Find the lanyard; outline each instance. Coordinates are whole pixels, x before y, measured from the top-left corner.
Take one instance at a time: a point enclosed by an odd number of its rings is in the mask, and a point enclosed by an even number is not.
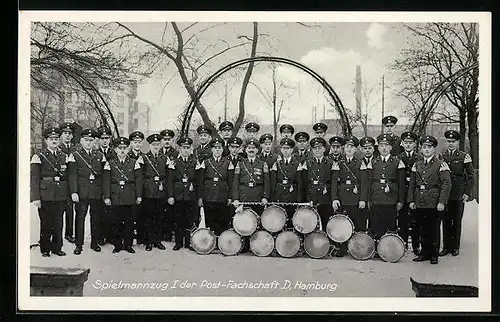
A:
[[[287,179],[288,181],[288,177],[287,175],[281,166],[279,161],[277,162],[278,166],[278,167],[283,175],[286,181]],[[291,163],[291,160],[290,161]]]
[[[118,164],[119,163],[113,162],[115,166],[116,170],[118,170],[118,171],[121,175],[123,177],[128,181],[129,180],[128,178],[119,167]]]
[[[249,176],[251,180],[251,181],[255,183],[255,180],[250,172],[246,166],[245,161],[242,162],[242,163],[245,169],[245,170]]]
[[[97,174],[97,173],[92,167],[83,157],[80,153],[77,153],[79,152],[75,150],[74,152],[82,159],[91,171],[95,174]]]
[[[208,161],[210,165],[216,173],[218,176],[222,178],[222,175],[216,168],[212,163],[210,159],[206,160]]]
[[[345,162],[341,161],[341,162],[349,172],[354,178],[356,181],[357,179],[357,177],[356,176],[347,165]]]
[[[160,175],[156,168],[155,167],[152,163],[148,156],[146,155],[148,154],[144,154],[144,155],[153,169],[159,178],[160,176]]]
[[[62,175],[57,167],[53,165],[47,157],[42,153],[39,154],[53,167],[54,171],[58,173],[58,174],[62,176]]]

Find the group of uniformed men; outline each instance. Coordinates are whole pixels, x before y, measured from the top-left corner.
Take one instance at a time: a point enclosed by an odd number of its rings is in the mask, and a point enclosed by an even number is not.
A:
[[[171,241],[173,231],[175,238],[174,251],[184,247],[191,249],[190,234],[199,224],[200,207],[204,208],[206,225],[217,235],[230,227],[233,214],[241,208],[241,202],[257,202],[263,205],[251,206],[259,215],[269,201],[289,203],[313,201],[325,231],[329,218],[335,213],[344,212],[352,221],[356,231],[368,231],[376,240],[388,232],[398,233],[408,247],[409,233],[416,261],[438,262],[438,255],[459,255],[462,216],[465,202],[470,200],[474,182],[471,157],[458,149],[460,134],[452,130],[444,132],[448,148],[436,156],[437,139],[427,134],[419,138],[415,133],[405,132],[398,138],[391,130],[398,120],[393,115],[382,119],[385,131],[375,139],[371,137],[333,136],[327,142],[324,138],[328,128],[324,123],[313,125],[314,137],[305,132],[294,133],[294,126],[287,124],[281,126],[279,144],[275,145],[272,134],[258,135],[259,125],[252,122],[245,126],[245,142],[233,133],[233,124],[227,120],[220,124],[218,136],[203,124],[197,128],[199,146],[193,149],[193,139],[180,136],[176,142],[178,149],[173,148],[174,131],[168,130],[148,136],[149,152],[142,153],[144,134],[138,131],[113,140],[111,149],[111,132],[109,128],[85,129],[81,132],[81,147],[76,148],[70,145],[73,134],[71,123],[49,128],[44,131],[46,148],[31,157],[31,199],[38,208],[40,220],[40,248],[42,256],[65,255],[62,249],[63,212],[65,215],[65,240],[75,244],[74,254],[79,255],[83,251],[86,215],[90,207],[91,239],[90,248],[98,253],[106,242],[114,245],[113,254],[122,250],[134,253],[133,238],[149,252],[152,248],[165,249],[161,241]],[[289,220],[286,225],[290,228],[295,206],[284,206]],[[338,245],[337,257],[346,255],[346,243]],[[443,248],[440,253],[440,225],[443,221]],[[415,149],[420,144],[420,153]]]

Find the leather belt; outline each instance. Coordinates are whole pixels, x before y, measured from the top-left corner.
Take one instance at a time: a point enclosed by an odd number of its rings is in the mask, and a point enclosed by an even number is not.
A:
[[[383,184],[390,183],[396,183],[396,180],[392,179],[373,179],[372,182],[375,183],[379,183]]]
[[[421,190],[427,190],[435,188],[436,188],[440,187],[436,185],[431,185],[419,184],[421,185],[417,185],[418,189]]]
[[[59,180],[56,180],[55,177],[42,177],[41,180],[45,181],[49,181],[64,182],[66,181],[66,179],[62,177],[59,177]]]

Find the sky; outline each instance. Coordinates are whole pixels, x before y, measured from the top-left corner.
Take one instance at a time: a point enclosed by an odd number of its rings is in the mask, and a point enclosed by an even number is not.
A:
[[[385,82],[384,100],[385,115],[393,115],[399,118],[401,123],[407,122],[404,117],[405,102],[393,93],[397,87],[397,76],[392,73],[387,65],[397,57],[400,49],[404,48],[406,39],[401,23],[367,23],[363,22],[321,23],[310,23],[306,26],[289,22],[278,23],[260,22],[258,26],[260,35],[256,55],[269,55],[283,57],[300,62],[324,77],[333,88],[346,108],[355,110],[355,83],[356,65],[360,64],[364,90],[363,100],[362,108],[368,111],[370,123],[379,124],[382,114],[382,75]],[[278,85],[277,102],[284,101],[280,123],[307,124],[320,120],[324,115],[329,118],[338,116],[325,97],[327,93],[317,80],[295,67],[279,63],[276,67],[276,77]],[[158,130],[175,126],[178,116],[189,102],[189,98],[174,65],[166,61],[160,72],[139,84],[137,100],[146,102],[151,108],[151,119],[150,130]],[[199,23],[185,31],[183,35],[185,40],[195,34],[198,41],[195,47],[197,51],[190,55],[202,61],[229,45],[242,43],[241,35],[252,37],[252,22],[221,24]],[[227,85],[227,120],[234,121],[237,115],[240,90],[245,69],[225,73],[203,94],[202,101],[213,121],[224,120],[225,90]],[[272,63],[265,62],[256,64],[245,99],[246,111],[249,117],[265,124],[272,123],[272,106],[262,93],[272,94]],[[205,79],[218,69],[234,61],[249,57],[250,44],[229,50],[208,63],[199,71],[199,80]],[[164,31],[164,23],[126,23],[127,26],[142,37],[161,44]],[[168,26],[164,36],[164,44],[171,44],[174,37],[172,27]],[[179,23],[180,30],[187,27],[190,23]],[[315,120],[312,112],[316,105],[317,116]],[[192,124],[201,121],[196,114]],[[207,52],[200,53],[208,47]]]

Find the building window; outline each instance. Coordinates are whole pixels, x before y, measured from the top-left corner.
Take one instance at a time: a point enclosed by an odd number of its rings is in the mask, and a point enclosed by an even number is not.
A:
[[[138,103],[137,101],[135,102],[134,103],[133,113],[136,114],[138,113]]]
[[[137,130],[139,126],[138,125],[138,118],[135,118],[133,123],[133,127],[136,131]]]
[[[118,98],[118,107],[120,108],[124,108],[125,106],[124,97],[123,95],[119,95]]]

